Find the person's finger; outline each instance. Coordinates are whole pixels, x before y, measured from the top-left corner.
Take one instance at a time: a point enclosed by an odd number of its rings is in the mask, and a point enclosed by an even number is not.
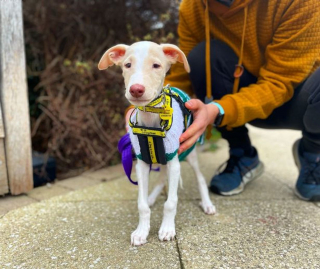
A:
[[[196,143],[198,139],[202,134],[204,132],[199,131],[198,132],[183,143],[180,146],[178,152],[178,154],[180,154],[191,147],[192,146]]]
[[[133,110],[134,110],[134,108],[130,108],[130,107],[126,110],[125,115],[125,126],[127,133],[129,129],[129,119]]]
[[[201,124],[201,120],[199,120],[195,119],[194,121],[188,128],[180,137],[179,142],[182,143],[187,140],[194,135],[199,131],[199,129],[203,128],[203,126],[205,125]]]
[[[201,114],[201,109],[202,109],[204,105],[200,100],[194,99],[192,99],[185,103],[185,104],[188,109],[192,111],[195,117],[193,122],[188,128],[180,137],[179,142],[181,143],[188,139],[192,136],[201,128],[203,128],[204,125],[203,120],[200,115],[196,115],[199,114]]]
[[[200,133],[197,133],[197,134],[190,138],[182,144],[180,146],[178,152],[178,154],[180,154],[185,151],[187,150],[195,144],[202,133],[198,132]]]
[[[199,109],[203,103],[199,100],[196,99],[193,99],[189,100],[189,101],[185,103],[185,105],[187,108],[188,109],[192,111]]]

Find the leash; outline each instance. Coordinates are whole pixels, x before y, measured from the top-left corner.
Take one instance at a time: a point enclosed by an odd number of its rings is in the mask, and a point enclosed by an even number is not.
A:
[[[132,184],[137,185],[138,185],[138,182],[133,181],[131,178],[132,167],[134,154],[133,154],[132,150],[132,146],[131,141],[129,135],[129,133],[128,133],[121,137],[121,138],[118,143],[118,151],[121,153],[122,157],[122,164],[127,177]]]

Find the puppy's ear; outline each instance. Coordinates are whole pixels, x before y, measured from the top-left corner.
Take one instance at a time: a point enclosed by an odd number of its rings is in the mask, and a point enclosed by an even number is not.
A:
[[[107,69],[108,67],[113,65],[114,64],[119,65],[122,61],[127,49],[129,46],[123,44],[119,44],[107,50],[103,55],[98,65],[98,69],[101,70]]]
[[[170,64],[175,64],[177,61],[183,63],[184,65],[185,70],[189,73],[190,71],[190,67],[188,63],[187,59],[185,55],[177,46],[170,44],[161,44],[162,49]]]

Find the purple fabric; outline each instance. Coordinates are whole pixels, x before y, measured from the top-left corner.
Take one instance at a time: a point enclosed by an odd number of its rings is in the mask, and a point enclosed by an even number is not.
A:
[[[132,184],[137,185],[138,185],[138,182],[133,181],[131,178],[132,167],[133,161],[132,146],[130,138],[128,133],[121,137],[121,138],[118,143],[118,149],[122,156],[122,164],[125,172],[128,178]]]

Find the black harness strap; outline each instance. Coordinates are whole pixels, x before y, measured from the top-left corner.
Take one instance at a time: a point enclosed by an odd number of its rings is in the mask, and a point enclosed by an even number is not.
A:
[[[164,147],[163,138],[160,137],[150,136],[149,137],[144,135],[138,135],[137,134],[140,147],[142,160],[148,164],[158,163],[163,165],[167,164],[167,161],[165,155],[165,151]],[[152,160],[152,154],[149,152],[153,152],[155,160]],[[152,138],[152,145],[150,145],[150,141]]]

